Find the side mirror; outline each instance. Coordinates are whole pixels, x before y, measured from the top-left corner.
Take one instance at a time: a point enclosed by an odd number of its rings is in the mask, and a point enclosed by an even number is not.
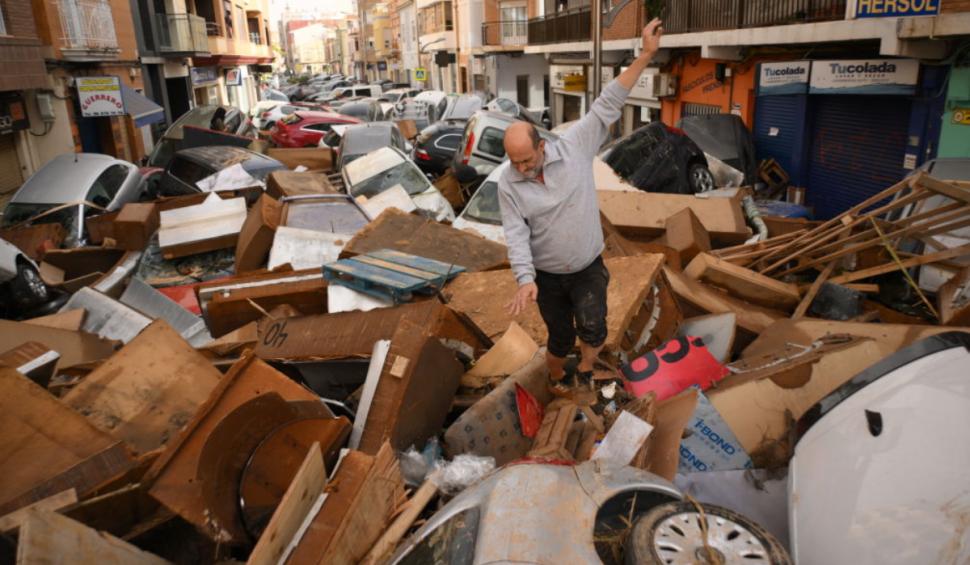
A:
[[[468,184],[476,181],[478,177],[478,173],[475,168],[467,165],[460,164],[453,167],[456,178],[462,184]]]

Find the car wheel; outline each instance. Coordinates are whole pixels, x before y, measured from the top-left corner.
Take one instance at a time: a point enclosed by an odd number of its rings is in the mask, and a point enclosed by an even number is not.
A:
[[[787,553],[775,537],[760,526],[741,515],[722,507],[706,504],[700,505],[703,510],[707,533],[708,547],[703,542],[702,518],[696,506],[690,502],[678,501],[659,505],[637,519],[626,546],[625,560],[628,565],[683,564],[695,563],[709,565],[754,564],[789,565],[791,561]]]
[[[710,191],[715,189],[715,182],[712,174],[706,166],[700,163],[694,163],[689,167],[688,174],[689,184],[694,193],[701,193]]]
[[[10,287],[13,299],[16,304],[22,308],[29,307],[47,301],[50,296],[48,289],[35,268],[26,262],[19,262],[17,266],[18,274],[10,283]]]

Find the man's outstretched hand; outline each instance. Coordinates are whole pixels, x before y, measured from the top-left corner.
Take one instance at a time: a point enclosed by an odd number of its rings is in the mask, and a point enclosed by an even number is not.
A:
[[[663,33],[662,23],[659,18],[654,18],[644,27],[642,34],[642,53],[651,57],[658,51],[661,37]]]
[[[529,304],[536,301],[538,292],[537,284],[533,283],[529,283],[519,287],[512,301],[506,305],[507,310],[510,315],[515,316],[522,312]]]

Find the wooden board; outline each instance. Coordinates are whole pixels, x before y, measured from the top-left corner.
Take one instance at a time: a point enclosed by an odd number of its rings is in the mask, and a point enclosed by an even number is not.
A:
[[[29,511],[32,510],[55,512],[76,503],[78,500],[75,488],[71,488],[38,501],[21,509],[0,517],[0,532],[9,533],[20,528],[22,524],[26,519]]]
[[[327,480],[319,443],[314,443],[311,447],[263,533],[250,555],[247,563],[253,565],[274,565],[278,563],[284,552],[322,492]]]
[[[385,443],[375,456],[369,457],[359,452],[350,452],[341,463],[331,484],[340,488],[328,489],[329,496],[291,556],[289,563],[316,563],[330,565],[352,565],[360,562],[374,545],[389,524],[393,513],[404,496],[404,487],[396,457],[389,445]]]
[[[0,351],[6,351],[30,341],[37,342],[57,352],[61,355],[59,366],[62,370],[74,366],[99,361],[113,355],[115,348],[115,342],[103,339],[91,334],[79,331],[65,330],[6,320],[0,320]]]
[[[157,556],[139,549],[111,535],[99,532],[71,519],[52,512],[36,510],[30,510],[22,526],[18,540],[16,564],[21,565],[46,565],[60,563],[154,565],[162,565],[170,563]]]
[[[671,285],[671,289],[678,298],[688,304],[708,313],[723,313],[732,312],[736,314],[739,327],[756,336],[762,332],[775,321],[784,317],[783,313],[753,305],[731,297],[695,280],[689,278],[668,268],[664,268],[664,274]]]
[[[3,456],[0,460],[0,503],[4,503],[35,486],[55,477],[88,458],[110,448],[116,440],[90,423],[86,418],[70,409],[45,390],[12,369],[0,367],[0,424],[0,452]],[[7,512],[17,509],[8,507]]]
[[[465,314],[493,340],[498,339],[514,320],[538,345],[546,344],[548,337],[545,325],[535,304],[529,304],[522,313],[514,317],[507,314],[506,305],[512,298],[518,287],[510,269],[480,273],[468,273],[460,275],[445,287],[443,293],[448,300],[449,306]],[[605,345],[606,352],[619,352],[625,334],[658,277],[664,256],[657,254],[626,257],[615,257],[604,261],[611,277],[607,291],[607,325],[608,333]]]
[[[678,253],[681,265],[685,265],[691,262],[698,253],[711,251],[711,245],[710,236],[691,208],[686,208],[666,219],[665,226],[665,233],[663,237],[663,243]]]
[[[747,226],[739,203],[732,198],[699,198],[695,196],[643,192],[597,191],[600,209],[620,232],[628,236],[650,236],[657,237],[663,234],[667,218],[687,208],[691,209],[712,239],[723,245],[729,245],[741,243],[750,237],[750,230]]]
[[[394,250],[465,267],[469,271],[481,271],[507,267],[507,247],[488,240],[476,234],[457,229],[413,214],[390,208],[358,232],[345,246],[341,258],[387,249]]]
[[[301,165],[306,167],[310,171],[330,171],[333,166],[333,151],[329,148],[270,148],[266,150],[266,155],[281,162],[289,168],[294,169]]]
[[[306,400],[319,402],[318,396],[248,353],[237,362],[222,378],[207,400],[175,440],[170,442],[167,448],[149,470],[143,482],[152,484],[149,493],[168,508],[203,531],[207,531],[208,521],[202,486],[196,479],[202,450],[211,433],[226,416],[242,404],[262,394],[274,391],[285,400]]]
[[[113,436],[126,442],[136,453],[144,453],[160,447],[176,435],[206,400],[221,376],[206,358],[194,349],[164,321],[160,320],[150,325],[128,344],[97,368],[78,385],[67,393],[63,400],[70,407],[87,416],[92,423]]]
[[[757,305],[783,310],[789,310],[798,306],[800,295],[796,285],[782,282],[702,252],[694,258],[684,271],[685,276],[695,280],[712,284],[723,288],[735,297]]]
[[[86,314],[85,309],[76,309],[40,317],[24,320],[24,323],[40,326],[70,331],[80,331],[82,325]]]

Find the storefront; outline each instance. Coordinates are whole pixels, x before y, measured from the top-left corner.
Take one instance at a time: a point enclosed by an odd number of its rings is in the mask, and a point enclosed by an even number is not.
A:
[[[896,182],[935,153],[935,128],[930,117],[937,103],[933,88],[939,88],[939,72],[925,69],[921,82],[919,61],[902,59],[798,61],[761,64],[759,70],[757,110],[753,132],[759,158],[774,158],[788,173],[794,185],[806,187],[806,203],[813,207],[817,218],[824,219],[832,217]]]
[[[214,105],[222,103],[219,91],[218,74],[218,67],[192,67],[190,70],[191,80],[194,93],[195,106]]]
[[[941,131],[939,143],[939,157],[970,157],[970,66],[953,66],[949,71],[947,93],[941,121]]]
[[[756,63],[752,61],[741,63],[722,62],[701,58],[698,53],[683,56],[671,66],[671,72],[667,79],[667,85],[677,83],[677,92],[662,92],[663,99],[661,116],[665,123],[674,124],[683,116],[728,113],[739,115],[747,126],[751,127],[754,118],[755,80],[757,74]]]
[[[550,86],[553,96],[551,113],[554,126],[567,122],[576,120],[586,114],[586,67],[582,65],[550,65]]]

